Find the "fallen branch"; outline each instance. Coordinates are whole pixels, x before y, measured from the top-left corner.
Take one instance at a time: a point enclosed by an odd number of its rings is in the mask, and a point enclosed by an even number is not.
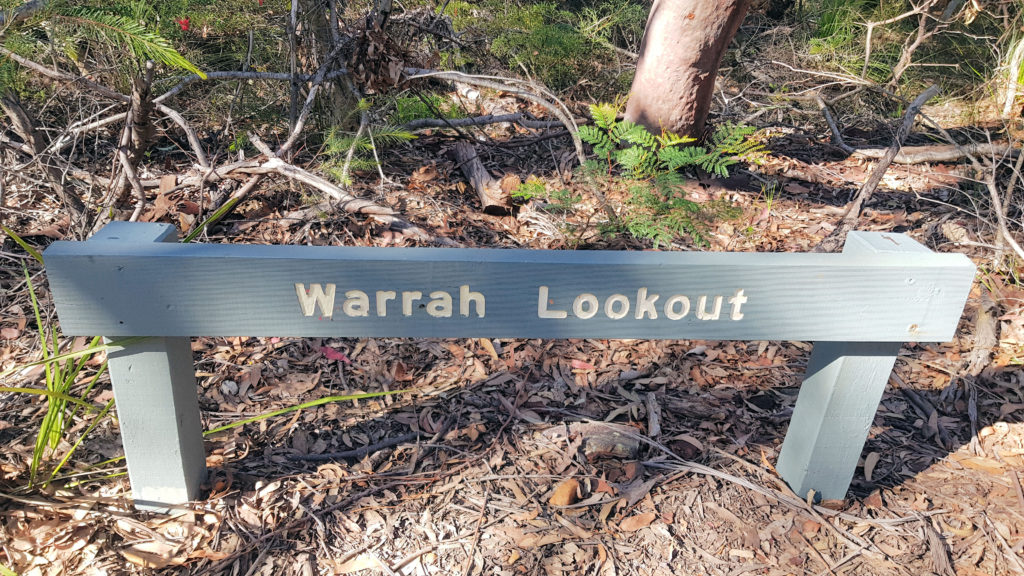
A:
[[[433,128],[445,128],[488,125],[502,123],[517,123],[527,128],[538,129],[545,129],[564,125],[561,121],[546,121],[529,119],[523,113],[512,113],[499,115],[491,114],[466,118],[445,119],[429,118],[414,120],[398,127],[403,130],[412,131]]]
[[[405,68],[406,80],[429,78],[436,78],[449,80],[509,93],[540,105],[552,113],[567,128],[572,139],[578,160],[581,165],[585,162],[586,158],[582,142],[578,135],[578,126],[563,104],[558,106],[535,94],[518,86],[516,80],[499,77],[470,75],[460,72],[410,68]],[[552,94],[552,99],[557,100]]]
[[[863,206],[871,197],[898,153],[912,126],[922,106],[939,92],[939,88],[934,84],[923,92],[910,104],[898,129],[893,144],[887,149],[886,153],[876,166],[869,177],[861,187],[840,223],[819,245],[814,248],[813,252],[835,252],[844,244],[847,234],[856,226]]]
[[[505,215],[509,213],[509,198],[504,189],[503,183],[493,178],[484,166],[472,144],[464,141],[456,142],[452,151],[454,158],[480,199],[482,209],[484,213],[494,215]]]
[[[964,145],[936,145],[902,148],[892,161],[896,164],[909,164],[955,162],[973,155],[1007,157],[1016,157],[1020,152],[1008,143],[976,143],[972,142]],[[850,152],[852,156],[871,159],[879,159],[885,156],[887,149],[878,149],[874,148],[856,149],[851,148]]]
[[[964,147],[958,144],[949,133],[936,122],[927,116],[922,115],[932,126],[938,130],[946,140],[956,147],[965,150],[965,156],[977,172],[985,174],[984,182],[990,196],[992,204],[992,209],[996,217],[999,236],[1016,254],[1019,258],[1024,259],[1024,249],[1014,237],[1009,228],[1007,211],[1010,206],[1009,202],[1003,202],[1000,189],[996,179],[997,167],[993,166],[987,170],[982,164],[977,155],[969,153]],[[1016,168],[1017,173],[1007,186],[1007,194],[1011,193],[1020,175],[1020,167],[1023,156],[1018,156],[1018,162]]]
[[[351,195],[332,183],[303,169],[288,163],[274,154],[266,144],[255,134],[249,133],[250,140],[262,153],[268,157],[267,161],[254,168],[238,168],[236,171],[253,174],[263,174],[274,172],[293,180],[306,184],[326,194],[336,202],[336,206],[351,213],[368,215],[392,229],[425,242],[429,242],[445,245],[456,245],[458,244],[448,239],[438,237],[398,216],[394,210],[379,205],[372,201]]]

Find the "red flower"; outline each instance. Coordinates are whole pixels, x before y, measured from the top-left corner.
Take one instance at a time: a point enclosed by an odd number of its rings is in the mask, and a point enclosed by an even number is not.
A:
[[[188,17],[186,17],[175,21],[180,27],[182,31],[188,31],[190,28],[190,21]]]
[[[264,3],[264,0],[258,0],[258,5],[262,7]]]

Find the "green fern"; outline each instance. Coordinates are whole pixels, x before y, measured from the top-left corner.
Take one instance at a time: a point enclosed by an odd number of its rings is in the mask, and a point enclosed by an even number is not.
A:
[[[601,129],[607,131],[611,130],[615,125],[617,121],[617,115],[621,107],[610,103],[602,103],[600,104],[592,104],[589,108],[593,119],[596,126]]]
[[[685,181],[679,170],[688,167],[697,167],[709,173],[722,177],[728,176],[728,168],[743,159],[749,159],[764,151],[763,145],[750,139],[755,129],[727,123],[714,132],[708,146],[693,146],[694,138],[666,132],[659,135],[652,134],[644,127],[627,120],[617,120],[621,104],[596,104],[589,107],[594,124],[579,129],[580,138],[608,161],[606,168],[589,160],[581,169],[582,181],[593,186],[608,178],[609,168],[618,168],[623,176],[632,181],[628,188],[627,209],[621,219],[607,224],[605,230],[624,231],[636,237],[652,240],[655,248],[668,245],[680,236],[689,236],[697,245],[706,245],[710,224],[717,219],[735,217],[738,211],[727,202],[715,201],[701,204],[688,200],[683,185]]]
[[[608,130],[597,126],[587,125],[580,127],[578,134],[582,141],[592,146],[595,152],[602,155],[606,155],[612,152],[618,144],[609,137]]]

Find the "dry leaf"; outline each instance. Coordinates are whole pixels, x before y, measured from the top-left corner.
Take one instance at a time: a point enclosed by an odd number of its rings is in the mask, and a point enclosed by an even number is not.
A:
[[[135,544],[120,551],[123,556],[129,561],[144,568],[158,569],[170,566],[183,564],[187,558],[177,557],[178,547],[164,542],[150,541]]]
[[[553,506],[568,506],[576,503],[579,499],[579,493],[580,485],[578,481],[572,477],[561,482],[554,490],[549,500],[549,504]]]
[[[591,364],[581,360],[574,359],[571,361],[571,365],[574,370],[593,370],[596,368]]]
[[[657,514],[652,512],[648,512],[628,517],[622,520],[619,524],[619,529],[628,532],[634,532],[648,526],[657,518]]]
[[[6,327],[1,329],[0,330],[0,338],[7,339],[15,339],[19,337],[22,332],[16,328],[12,327]]]
[[[348,574],[362,570],[378,570],[382,568],[382,564],[379,559],[372,555],[368,554],[363,554],[339,564],[336,564],[333,570],[334,574]]]
[[[867,482],[871,482],[872,478],[873,472],[879,460],[880,456],[877,452],[870,452],[865,458],[864,467],[864,477]]]

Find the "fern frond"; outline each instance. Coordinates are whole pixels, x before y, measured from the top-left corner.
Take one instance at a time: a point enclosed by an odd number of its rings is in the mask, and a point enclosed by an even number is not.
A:
[[[616,144],[609,136],[607,132],[598,127],[587,125],[579,128],[578,134],[583,142],[591,145],[598,154],[606,155],[615,148]]]
[[[115,45],[126,45],[137,58],[149,59],[196,74],[205,79],[206,75],[176,50],[166,38],[147,28],[137,19],[94,8],[57,5],[54,9],[53,18],[57,21],[74,28],[84,35],[92,35]]]
[[[616,125],[610,134],[611,138],[647,148],[654,148],[656,141],[655,137],[642,126],[627,120],[624,120]]]
[[[603,103],[599,104],[594,104],[590,105],[590,112],[596,126],[605,130],[610,130],[617,124],[618,107],[609,103]]]
[[[696,138],[685,136],[680,136],[674,133],[668,132],[664,132],[659,136],[657,136],[657,141],[660,147],[664,148],[676,146],[684,144],[688,144],[696,141]]]
[[[652,150],[639,146],[633,146],[617,152],[616,159],[621,166],[627,173],[629,177],[637,179],[644,179],[650,177],[656,169],[657,159],[656,155]]]

